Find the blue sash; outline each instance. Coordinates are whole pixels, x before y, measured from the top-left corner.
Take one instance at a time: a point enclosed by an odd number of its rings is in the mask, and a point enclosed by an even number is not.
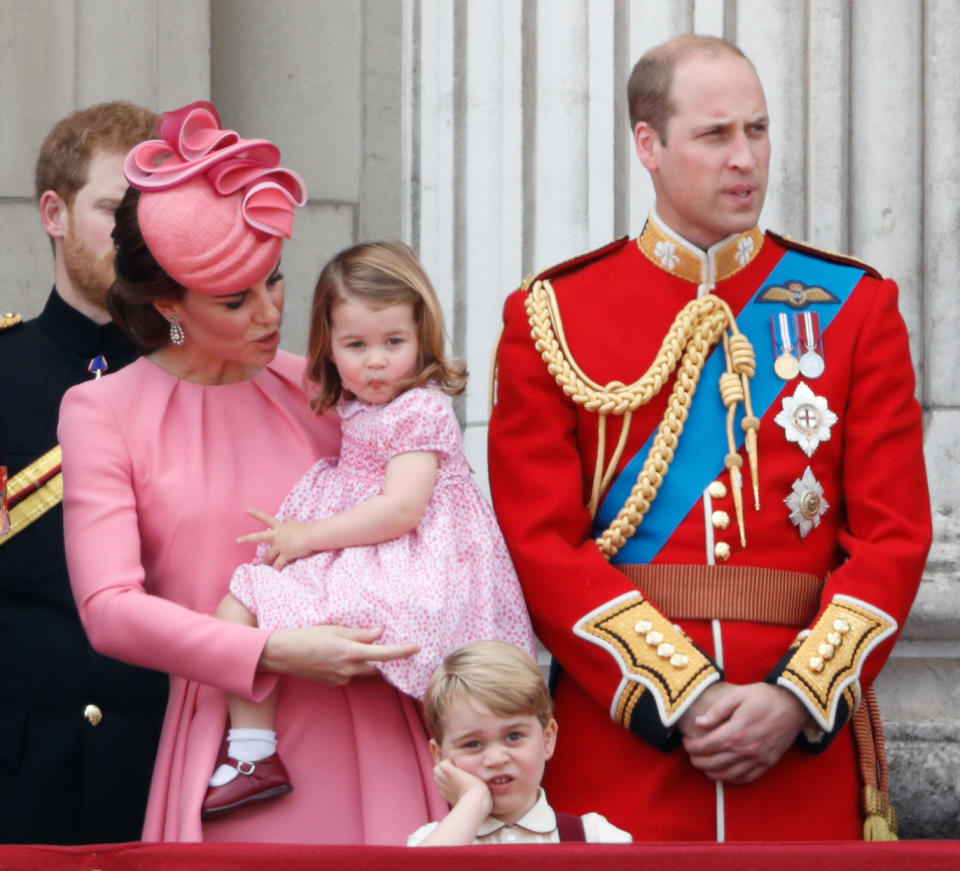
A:
[[[725,433],[727,411],[720,398],[717,386],[720,376],[725,370],[725,358],[719,342],[705,363],[673,461],[654,502],[635,533],[611,560],[615,563],[648,563],[655,557],[723,466],[728,449]],[[783,256],[736,319],[739,328],[752,342],[756,356],[757,372],[749,381],[754,414],[761,419],[786,386],[774,372],[774,353],[770,336],[769,317],[778,311],[791,309],[758,302],[768,286],[784,286],[791,281],[826,288],[838,298],[839,304],[831,302],[814,303],[807,310],[818,312],[823,333],[863,275],[865,270],[853,266],[832,263],[792,250]],[[648,456],[656,429],[610,486],[595,518],[594,537],[598,537],[610,524],[625,503]],[[745,436],[740,426],[743,412],[742,404],[738,409],[734,430],[739,450]],[[748,490],[749,482],[745,480],[744,491]],[[753,501],[745,494],[745,503]]]

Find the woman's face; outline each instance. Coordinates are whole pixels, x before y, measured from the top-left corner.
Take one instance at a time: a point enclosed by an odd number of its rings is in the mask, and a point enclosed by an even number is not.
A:
[[[285,282],[278,263],[271,275],[249,288],[234,294],[220,296],[187,291],[184,298],[158,307],[162,315],[176,314],[185,334],[184,344],[180,346],[165,346],[169,351],[176,347],[179,376],[204,383],[227,383],[248,378],[274,358],[279,344],[285,293]]]

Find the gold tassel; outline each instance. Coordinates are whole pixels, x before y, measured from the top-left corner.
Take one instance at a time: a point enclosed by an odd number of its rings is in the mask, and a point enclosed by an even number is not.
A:
[[[863,828],[863,840],[868,841],[893,841],[898,840],[896,832],[897,828],[897,820],[896,811],[883,794],[874,786],[866,785],[863,793],[865,816]]]

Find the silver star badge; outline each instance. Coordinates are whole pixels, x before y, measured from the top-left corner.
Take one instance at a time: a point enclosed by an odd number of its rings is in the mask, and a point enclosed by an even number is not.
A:
[[[801,538],[805,537],[812,529],[818,526],[822,517],[830,506],[824,496],[822,487],[816,479],[808,465],[802,476],[793,482],[791,494],[783,500],[790,510],[789,519],[798,529]]]
[[[782,401],[782,410],[774,417],[775,422],[784,428],[788,442],[796,442],[807,456],[811,457],[821,442],[829,440],[831,426],[838,421],[837,415],[828,408],[826,397],[816,396],[807,385],[801,381],[791,397],[785,397]]]

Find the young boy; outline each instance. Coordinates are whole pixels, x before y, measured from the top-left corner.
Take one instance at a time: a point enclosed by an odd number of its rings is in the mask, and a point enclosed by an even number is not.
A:
[[[513,645],[495,641],[479,641],[463,646],[447,656],[431,677],[424,700],[425,716],[432,735],[430,746],[436,764],[434,775],[440,791],[453,808],[442,821],[424,825],[408,837],[408,846],[438,846],[510,843],[554,843],[563,840],[616,843],[631,842],[631,835],[612,826],[605,818],[592,812],[580,817],[553,812],[540,785],[545,763],[553,754],[558,730],[549,694],[535,661],[526,653]]]

